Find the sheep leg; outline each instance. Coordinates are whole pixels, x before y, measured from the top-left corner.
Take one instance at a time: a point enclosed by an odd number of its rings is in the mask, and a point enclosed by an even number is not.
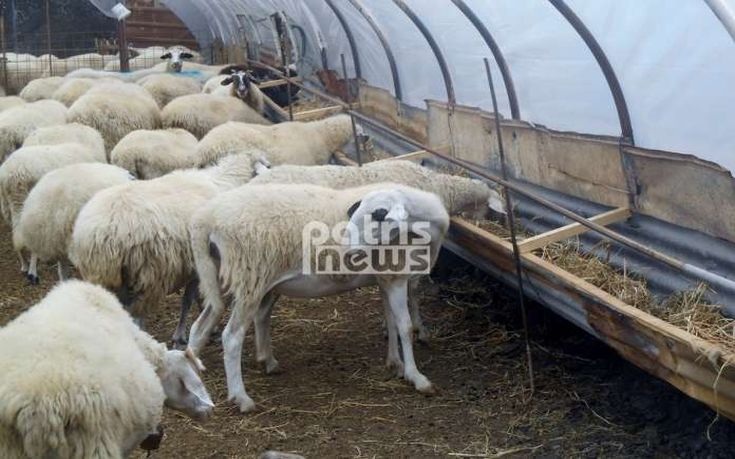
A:
[[[270,331],[271,329],[271,316],[273,307],[279,296],[273,292],[269,292],[260,304],[255,316],[254,325],[257,362],[261,364],[267,374],[272,374],[278,370],[278,361],[274,358]]]
[[[390,370],[395,370],[396,376],[402,377],[404,373],[404,366],[398,347],[398,343],[397,330],[386,291],[381,288],[381,295],[383,302],[385,314],[385,323],[388,336],[388,353],[386,359],[386,367]]]
[[[17,255],[19,259],[21,267],[20,269],[23,274],[26,274],[28,271],[28,266],[22,251],[16,251]]]
[[[61,260],[57,262],[57,274],[60,282],[64,281],[68,276],[67,275],[65,267],[63,261],[62,262]]]
[[[38,285],[40,280],[37,273],[38,257],[37,255],[32,253],[30,259],[28,270],[26,277],[31,285]]]
[[[407,303],[408,289],[408,280],[404,278],[385,281],[381,286],[386,292],[389,301],[392,314],[392,319],[397,327],[402,349],[404,364],[404,378],[415,385],[413,386],[420,392],[430,394],[435,393],[435,389],[432,383],[422,374],[418,370],[414,359],[412,337],[412,325]]]
[[[420,303],[417,296],[418,289],[421,279],[420,277],[413,277],[408,284],[408,300],[410,308],[410,313],[414,331],[417,337],[417,340],[425,343],[429,341],[429,334],[427,329],[423,322],[420,310]]]
[[[244,340],[248,325],[252,322],[257,303],[247,305],[241,303],[233,305],[232,314],[222,334],[222,338],[224,353],[224,364],[227,382],[228,394],[228,400],[238,405],[242,414],[255,409],[255,402],[247,395],[242,375],[242,353]]]
[[[174,333],[172,340],[175,347],[185,347],[187,343],[186,335],[187,321],[187,317],[192,304],[195,299],[198,295],[198,279],[192,279],[186,286],[182,298],[179,322]]]

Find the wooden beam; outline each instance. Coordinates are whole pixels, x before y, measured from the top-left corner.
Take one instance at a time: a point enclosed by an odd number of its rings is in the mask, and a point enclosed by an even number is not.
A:
[[[382,159],[378,161],[382,161],[407,160],[418,160],[433,156],[433,155],[425,150],[419,150],[413,152]],[[442,146],[435,149],[438,151],[444,153],[449,151],[449,146]]]
[[[357,162],[348,157],[343,151],[339,150],[333,153],[333,157],[337,163],[346,166],[360,166]]]
[[[258,85],[259,88],[262,89],[279,86],[287,84],[287,80],[283,79],[277,79],[273,80],[267,81]],[[302,78],[292,78],[292,80],[294,80],[298,82],[302,82]]]
[[[304,121],[331,115],[333,114],[342,112],[344,109],[342,106],[337,105],[331,106],[310,110],[294,113],[294,121]]]
[[[575,236],[590,231],[587,227],[575,222],[575,223],[558,228],[532,237],[520,242],[518,246],[521,253],[528,253],[544,247],[549,244]],[[608,225],[628,218],[632,215],[630,209],[626,207],[621,207],[609,211],[589,218],[590,221],[603,225]]]

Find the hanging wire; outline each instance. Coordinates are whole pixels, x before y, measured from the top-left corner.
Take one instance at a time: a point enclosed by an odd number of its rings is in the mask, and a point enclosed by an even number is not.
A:
[[[507,221],[509,228],[515,264],[517,281],[519,293],[519,301],[524,331],[525,346],[530,387],[530,396],[533,396],[535,389],[535,384],[532,355],[531,351],[528,326],[527,311],[525,303],[524,284],[522,268],[522,262],[517,242],[514,210],[512,200],[511,191],[506,187],[504,190],[507,213]],[[501,130],[500,116],[497,101],[496,93],[488,59],[484,58],[484,63],[492,99],[494,113],[495,127],[498,145],[498,149],[501,165],[502,179],[507,182],[509,178],[507,168]]]

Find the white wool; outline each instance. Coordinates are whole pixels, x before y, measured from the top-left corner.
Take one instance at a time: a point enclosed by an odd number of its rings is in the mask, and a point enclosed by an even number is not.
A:
[[[112,294],[99,287],[79,281],[68,281],[57,286],[42,300],[0,330],[0,367],[4,370],[0,382],[0,457],[9,458],[74,457],[126,457],[160,422],[165,396],[158,374],[164,363],[166,347],[139,329]]]
[[[230,92],[229,88],[221,85],[222,81],[223,81],[229,77],[229,75],[217,75],[207,80],[202,90],[203,93],[209,94],[226,95],[230,95]]]
[[[68,109],[59,102],[50,100],[43,100],[19,105],[0,112],[0,162],[22,145],[26,137],[36,129],[42,127],[62,124],[66,123]]]
[[[90,126],[98,130],[102,134],[108,153],[126,135],[133,131],[143,129],[157,129],[160,125],[160,112],[156,103],[152,96],[140,86],[130,83],[104,83],[92,87],[69,108],[69,122],[76,122]]]
[[[178,97],[187,95],[200,93],[202,88],[198,80],[184,76],[177,76],[176,74],[166,73],[165,74],[153,75],[146,77],[136,82],[151,94],[160,108],[164,107],[170,102]]]
[[[61,85],[65,80],[59,76],[50,76],[52,77],[41,78],[30,81],[23,89],[20,93],[19,96],[29,102],[32,102],[44,99],[51,99],[53,94]]]
[[[97,157],[105,157],[105,150],[104,141],[100,133],[93,128],[77,123],[71,123],[39,128],[30,134],[23,143],[23,147],[42,145],[53,145],[65,143],[78,143],[89,147]]]
[[[346,115],[338,115],[326,119],[309,122],[286,122],[270,126],[263,126],[233,122],[227,123],[215,128],[201,140],[197,148],[197,153],[203,164],[208,164],[227,154],[245,149],[255,148],[266,152],[267,158],[273,165],[285,164],[308,165],[326,164],[333,152],[345,146],[352,139],[351,119]]]
[[[163,126],[169,128],[174,127],[186,129],[200,139],[206,135],[212,129],[226,122],[233,121],[262,124],[270,124],[267,120],[242,101],[236,98],[209,94],[194,94],[177,98],[167,105],[162,112]]]
[[[6,78],[3,82],[7,81],[6,90],[11,93],[18,93],[31,81],[38,78],[41,78],[48,69],[48,61],[42,61],[34,56],[27,54],[20,54],[14,55],[11,53],[6,53],[7,62],[4,66]]]
[[[183,286],[191,280],[194,270],[189,241],[189,221],[193,213],[217,194],[248,182],[254,175],[255,163],[260,157],[244,154],[228,157],[212,168],[179,171],[148,181],[135,181],[100,191],[82,209],[75,224],[68,255],[84,279],[112,289],[128,288],[139,299],[140,309],[133,309],[135,316],[143,316],[146,309],[156,306],[164,296]]]
[[[0,212],[5,220],[15,227],[25,199],[32,188],[45,174],[55,169],[71,164],[87,162],[105,162],[104,156],[84,145],[76,143],[64,143],[66,144],[32,146],[19,149],[9,156],[5,162],[0,166]]]
[[[178,169],[194,168],[199,164],[195,155],[197,140],[195,136],[184,129],[167,129],[165,130],[142,130],[134,131],[125,136],[113,149],[110,156],[110,162],[129,171],[142,180],[156,178]]]
[[[109,78],[102,78],[98,79],[92,78],[66,78],[59,88],[52,94],[51,98],[60,102],[69,107],[94,86],[104,83],[111,83],[120,80],[116,80]]]
[[[4,111],[8,109],[19,105],[23,105],[27,103],[27,101],[18,96],[4,96],[0,98],[0,112]]]
[[[32,189],[25,200],[18,222],[13,231],[13,243],[16,251],[26,249],[45,261],[64,261],[76,218],[83,205],[99,191],[106,188],[131,181],[133,178],[128,171],[118,167],[102,163],[79,163],[56,169],[44,175]]]
[[[409,161],[396,160],[372,162],[360,167],[337,166],[331,165],[310,167],[287,165],[279,166],[269,170],[251,181],[252,186],[273,183],[304,183],[338,189],[343,189],[383,182],[393,182],[434,193],[440,197],[448,212],[454,214],[473,209],[486,209],[488,200],[495,192],[481,181],[463,177],[439,173]]]

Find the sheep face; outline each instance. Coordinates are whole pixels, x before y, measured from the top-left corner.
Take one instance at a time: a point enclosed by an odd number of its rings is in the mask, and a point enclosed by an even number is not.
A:
[[[192,59],[194,56],[190,53],[178,50],[174,50],[166,53],[161,56],[160,59],[168,61],[167,66],[171,71],[178,73],[182,71],[183,65],[184,60]]]
[[[243,99],[247,96],[250,90],[250,85],[254,82],[254,77],[248,72],[240,70],[235,72],[229,77],[222,81],[220,85],[224,86],[233,85],[236,94],[238,98]]]
[[[201,362],[189,348],[185,351],[172,350],[166,353],[163,371],[161,376],[161,380],[166,398],[165,405],[170,408],[180,411],[195,419],[202,420],[208,418],[212,413],[214,405],[199,375],[205,369]]]

